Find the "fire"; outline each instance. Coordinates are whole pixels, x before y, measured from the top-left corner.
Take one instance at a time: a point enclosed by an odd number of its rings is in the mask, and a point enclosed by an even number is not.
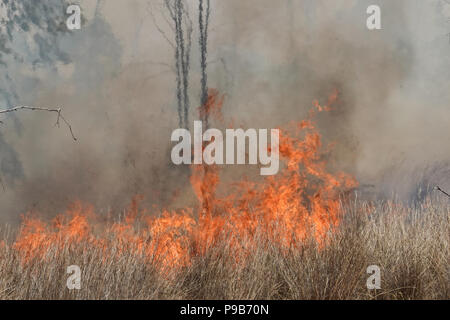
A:
[[[315,100],[308,119],[280,128],[280,159],[283,164],[278,175],[263,178],[259,181],[244,180],[229,187],[230,192],[223,198],[215,194],[220,181],[219,167],[202,165],[192,165],[191,185],[199,201],[198,209],[187,208],[176,212],[164,211],[158,214],[139,209],[140,196],[135,198],[121,221],[110,225],[99,224],[93,207],[76,203],[65,213],[58,216],[49,223],[35,217],[25,217],[14,246],[24,259],[44,259],[51,249],[62,250],[68,246],[86,243],[101,250],[105,254],[124,255],[131,249],[145,257],[150,262],[155,263],[164,268],[174,268],[187,266],[197,257],[226,240],[236,259],[249,253],[261,233],[279,247],[289,249],[310,238],[323,245],[330,230],[340,222],[339,195],[343,192],[358,185],[352,177],[344,173],[333,174],[328,171],[321,137],[317,130],[314,120],[316,113],[328,110],[337,97],[337,91],[328,98],[328,106],[322,106]],[[206,112],[215,112],[221,121],[220,110],[223,100],[215,90],[209,97]]]

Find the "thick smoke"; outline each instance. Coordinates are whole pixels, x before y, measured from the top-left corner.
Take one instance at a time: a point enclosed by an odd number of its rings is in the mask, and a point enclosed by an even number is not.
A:
[[[228,31],[214,34],[219,57],[226,62],[232,81],[228,82],[231,101],[224,109],[257,127],[263,127],[302,117],[315,98],[326,104],[327,96],[335,87],[341,93],[338,103],[330,114],[321,118],[321,130],[329,141],[337,141],[334,162],[337,167],[356,174],[362,185],[374,185],[367,190],[383,196],[396,194],[405,201],[414,200],[418,183],[423,188],[437,184],[450,187],[448,172],[449,149],[443,145],[450,137],[450,118],[445,115],[449,102],[448,81],[449,59],[450,5],[443,1],[377,1],[382,11],[382,31],[369,31],[366,27],[366,9],[373,1],[293,1],[286,1],[238,1],[229,1],[222,7],[227,14],[221,15],[219,24]],[[424,177],[430,171],[443,173]]]
[[[448,109],[449,91],[450,44],[447,34],[450,30],[450,4],[435,0],[376,1],[382,9],[382,30],[370,31],[366,28],[366,9],[374,1],[262,0],[211,1],[208,41],[208,85],[226,94],[224,117],[250,128],[273,128],[305,117],[315,98],[323,105],[336,88],[341,94],[332,111],[319,117],[319,124],[326,141],[337,143],[330,163],[336,168],[356,175],[362,186],[373,185],[370,191],[381,196],[390,196],[394,192],[406,201],[424,193],[417,186],[441,184],[442,188],[450,188],[448,163],[450,152],[446,145],[450,138]],[[7,119],[1,129],[3,141],[16,156],[9,164],[10,172],[18,172],[15,185],[5,182],[5,190],[0,189],[2,221],[17,222],[20,213],[33,210],[53,215],[77,199],[91,203],[104,212],[118,213],[135,194],[144,194],[147,206],[179,206],[193,203],[193,195],[189,188],[188,170],[170,165],[170,133],[178,124],[174,57],[175,52],[164,36],[175,39],[160,1],[129,1],[111,0],[102,2],[81,1],[85,22],[82,30],[61,36],[59,44],[68,59],[48,68],[22,69],[14,75],[18,100],[23,104],[53,107],[61,105],[79,140],[74,142],[64,127],[54,128],[52,115],[28,112],[17,115],[21,130],[19,135],[15,122]],[[190,120],[198,118],[197,109],[201,99],[201,55],[198,46],[193,45],[189,88]],[[190,2],[193,15],[197,6]],[[193,39],[199,38],[194,30]]]

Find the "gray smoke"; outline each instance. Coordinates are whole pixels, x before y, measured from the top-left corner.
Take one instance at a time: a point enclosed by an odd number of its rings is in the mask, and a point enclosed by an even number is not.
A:
[[[382,10],[382,31],[369,31],[366,27],[366,9],[374,1],[266,0],[211,1],[208,41],[208,86],[226,94],[224,117],[250,128],[273,128],[305,117],[315,98],[323,105],[335,88],[340,91],[340,96],[332,111],[319,116],[318,121],[326,142],[337,142],[330,164],[333,168],[353,173],[363,185],[374,185],[371,191],[383,197],[396,193],[405,200],[423,197],[422,186],[439,184],[450,190],[448,163],[450,152],[445,143],[450,139],[448,108],[450,97],[449,89],[450,43],[447,35],[450,31],[450,4],[436,0],[419,0],[377,1]],[[62,106],[80,141],[74,142],[64,127],[55,129],[51,115],[27,112],[16,116],[17,121],[6,120],[1,129],[0,145],[7,144],[14,159],[2,165],[2,175],[15,176],[16,184],[5,181],[5,191],[0,191],[3,221],[16,222],[20,213],[36,210],[53,215],[77,199],[94,204],[102,212],[119,212],[135,194],[144,194],[147,206],[176,206],[194,203],[188,180],[188,170],[170,165],[170,132],[178,126],[174,51],[158,29],[175,39],[161,1],[152,0],[153,19],[146,0],[126,1],[112,0],[103,2],[94,16],[97,2],[81,1],[86,21],[81,31],[61,35],[58,43],[67,60],[34,69],[17,68],[13,75],[17,98],[21,103],[42,106]],[[190,120],[198,119],[197,107],[201,100],[201,51],[193,41],[189,78]],[[192,0],[190,12],[195,12],[198,2]],[[195,26],[193,39],[199,38]]]

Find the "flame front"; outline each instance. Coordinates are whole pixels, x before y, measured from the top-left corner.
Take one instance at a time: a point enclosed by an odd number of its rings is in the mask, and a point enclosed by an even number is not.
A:
[[[339,196],[342,192],[356,187],[357,183],[352,177],[343,173],[332,174],[327,169],[321,138],[314,121],[315,113],[328,110],[329,106],[320,106],[316,100],[307,120],[290,124],[280,130],[279,154],[282,165],[278,174],[255,181],[243,180],[229,187],[230,192],[224,197],[219,198],[215,193],[220,181],[219,167],[198,165],[192,167],[191,183],[200,205],[198,210],[188,208],[175,212],[165,211],[158,215],[138,208],[139,197],[135,198],[129,208],[124,219],[109,226],[96,222],[98,217],[91,206],[76,203],[64,214],[57,216],[50,224],[34,217],[25,217],[14,246],[24,259],[44,259],[51,249],[62,250],[83,241],[101,249],[105,255],[126,255],[129,250],[136,250],[151,262],[156,263],[162,268],[176,268],[191,265],[192,259],[205,254],[210,249],[226,240],[237,262],[252,250],[261,232],[273,243],[283,248],[290,249],[309,239],[314,239],[320,245],[324,245],[328,232],[340,222]],[[213,91],[208,100],[209,110],[220,110],[223,100]],[[337,99],[337,91],[327,100],[330,106]],[[110,250],[113,242],[117,250]]]

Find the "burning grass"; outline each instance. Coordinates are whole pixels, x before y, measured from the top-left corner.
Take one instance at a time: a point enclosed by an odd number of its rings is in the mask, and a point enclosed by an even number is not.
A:
[[[199,201],[198,209],[185,208],[176,212],[165,211],[158,214],[139,209],[139,198],[134,199],[123,219],[109,223],[102,223],[92,207],[78,203],[50,222],[28,215],[14,239],[0,243],[0,298],[8,299],[216,299],[374,299],[448,298],[449,206],[429,201],[414,209],[391,203],[365,203],[341,196],[357,186],[356,180],[344,173],[330,173],[324,156],[327,152],[313,122],[314,114],[330,108],[316,102],[308,120],[293,124],[281,130],[279,152],[283,165],[279,174],[256,181],[244,180],[228,188],[230,192],[222,198],[215,194],[221,175],[217,166],[192,166],[191,182]],[[66,288],[66,267],[77,264],[82,270],[82,289],[71,291]],[[376,264],[382,269],[382,289],[375,291],[366,289],[367,267]],[[207,100],[213,104],[218,95]],[[328,103],[337,98],[333,94]]]
[[[261,181],[253,182],[245,180],[228,188],[229,192],[225,197],[219,198],[216,194],[216,188],[219,182],[219,170],[216,166],[198,165],[192,167],[191,183],[199,201],[199,208],[195,216],[190,208],[175,212],[163,212],[158,216],[138,209],[136,198],[127,212],[124,220],[105,227],[95,221],[96,215],[90,207],[76,204],[64,214],[56,217],[50,224],[37,218],[26,217],[13,246],[22,256],[23,261],[44,258],[48,252],[48,248],[53,246],[62,250],[67,245],[76,245],[83,241],[104,252],[108,252],[111,246],[110,239],[117,241],[120,245],[114,255],[119,256],[131,247],[136,249],[150,261],[157,260],[163,273],[168,269],[174,269],[190,265],[195,257],[204,255],[210,248],[217,246],[225,235],[234,257],[250,254],[257,246],[257,230],[261,231],[275,244],[286,251],[297,247],[298,242],[307,241],[310,237],[322,246],[331,228],[337,226],[341,218],[339,208],[339,194],[356,186],[356,181],[351,177],[343,173],[333,174],[327,171],[326,163],[323,159],[323,154],[321,138],[316,129],[313,119],[316,110],[323,110],[317,102],[308,120],[291,124],[288,128],[281,131],[279,150],[279,156],[285,164],[278,175],[266,177]]]
[[[104,246],[93,245],[93,237],[83,237],[74,242],[63,238],[45,245],[45,254],[40,257],[30,257],[24,262],[23,252],[17,250],[17,243],[12,245],[5,242],[0,246],[0,299],[7,299],[449,299],[448,263],[449,251],[450,205],[431,200],[414,209],[386,202],[368,203],[358,201],[343,205],[345,216],[338,227],[329,234],[327,244],[323,246],[313,239],[309,241],[298,241],[296,245],[284,250],[265,229],[257,228],[252,238],[241,239],[241,244],[253,248],[250,255],[243,252],[236,256],[235,244],[227,233],[221,233],[215,246],[210,246],[201,254],[193,254],[189,264],[161,271],[160,261],[148,257],[142,250],[140,241],[126,241],[112,233],[101,237]],[[381,267],[381,290],[366,290],[366,268],[373,263]],[[66,268],[72,264],[79,265],[82,271],[81,290],[68,290]],[[191,239],[181,248],[193,253],[197,251],[195,239]]]

